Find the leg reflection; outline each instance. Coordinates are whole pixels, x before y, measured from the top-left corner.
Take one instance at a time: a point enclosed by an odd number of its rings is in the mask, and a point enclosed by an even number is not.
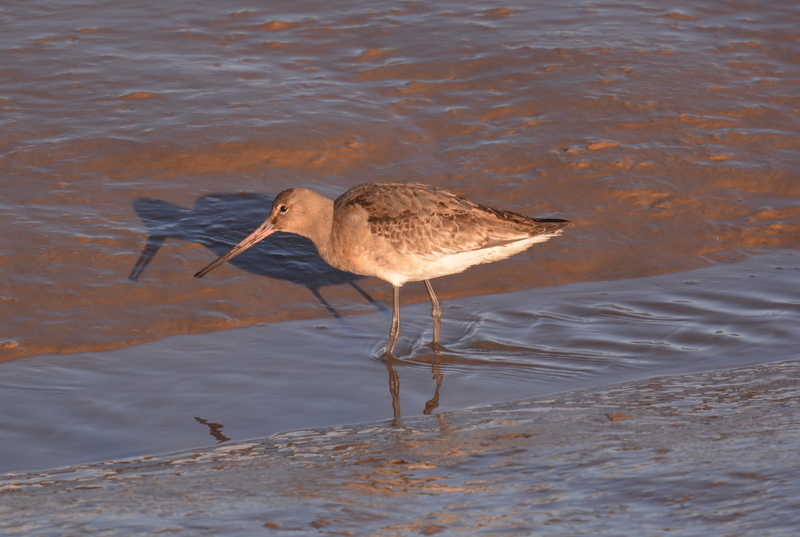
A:
[[[385,359],[385,361],[389,375],[389,390],[392,398],[393,418],[393,425],[399,425],[399,421],[401,417],[400,396],[400,384],[399,377],[390,357],[390,359]]]
[[[401,418],[400,391],[400,378],[394,365],[397,360],[393,358],[384,358],[389,376],[389,391],[392,399],[393,419],[393,424],[398,425]],[[443,381],[443,375],[440,364],[432,364],[432,377],[436,383],[433,397],[426,403],[422,413],[429,416],[439,405],[440,391]]]
[[[441,372],[441,366],[438,364],[432,364],[432,377],[436,382],[434,397],[426,403],[423,412],[426,416],[430,414],[439,406],[439,392],[443,379],[443,375]]]

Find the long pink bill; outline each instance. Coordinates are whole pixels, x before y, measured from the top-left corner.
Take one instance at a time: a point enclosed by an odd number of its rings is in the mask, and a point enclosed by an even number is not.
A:
[[[267,220],[253,232],[230,250],[202,269],[193,276],[196,278],[200,278],[215,268],[241,253],[268,236],[275,231],[271,222]]]

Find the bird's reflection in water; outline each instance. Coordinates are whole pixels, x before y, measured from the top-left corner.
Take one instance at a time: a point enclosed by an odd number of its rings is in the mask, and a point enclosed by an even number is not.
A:
[[[431,376],[435,383],[432,397],[426,402],[422,411],[426,415],[430,415],[439,407],[441,390],[446,368],[452,366],[458,368],[478,368],[482,370],[500,368],[515,376],[524,372],[543,371],[548,367],[540,361],[536,360],[529,350],[528,354],[532,361],[521,361],[505,359],[497,360],[495,353],[486,354],[480,346],[472,344],[460,350],[431,343],[426,344],[433,352],[413,353],[412,357],[403,359],[392,358],[386,359],[382,354],[374,359],[384,362],[388,372],[388,382],[394,420],[397,425],[401,417],[400,390],[400,378],[398,367],[430,367]],[[539,351],[533,354],[543,359],[553,358],[553,351]],[[565,359],[566,355],[559,355],[559,359]],[[569,355],[574,358],[577,354],[573,352]],[[444,419],[444,414],[439,414],[440,419]]]
[[[383,358],[389,375],[389,389],[393,412],[393,419],[396,426],[401,418],[400,389],[400,378],[395,365],[407,364],[407,362],[393,358]],[[439,363],[432,363],[431,368],[432,378],[435,382],[434,394],[432,398],[426,402],[422,413],[429,416],[439,406],[440,390],[444,377]]]

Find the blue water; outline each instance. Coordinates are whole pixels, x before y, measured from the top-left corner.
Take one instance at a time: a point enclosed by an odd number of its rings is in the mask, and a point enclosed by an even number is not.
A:
[[[6,410],[0,417],[0,471],[47,468],[214,444],[220,438],[196,418],[223,426],[222,435],[231,440],[266,437],[280,431],[394,419],[395,413],[389,382],[391,369],[379,358],[388,333],[389,316],[388,312],[329,319],[273,323],[200,335],[175,336],[155,342],[107,352],[41,356],[1,364],[0,405]],[[733,262],[680,273],[614,282],[592,282],[443,302],[443,352],[430,351],[431,325],[427,303],[402,309],[403,329],[392,366],[399,379],[399,416],[408,417],[544,395],[661,375],[707,371],[800,358],[797,348],[800,330],[800,259],[794,250],[774,250]]]

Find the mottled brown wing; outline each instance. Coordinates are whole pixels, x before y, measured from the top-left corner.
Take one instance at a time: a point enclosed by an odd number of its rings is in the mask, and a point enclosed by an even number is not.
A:
[[[393,247],[403,254],[411,254],[427,259],[433,259],[450,254],[481,249],[515,241],[557,229],[563,225],[541,222],[525,216],[481,206],[443,190],[423,184],[389,183],[359,185],[346,193],[335,202],[343,206],[358,205],[367,212],[370,231],[374,234],[386,238]]]

